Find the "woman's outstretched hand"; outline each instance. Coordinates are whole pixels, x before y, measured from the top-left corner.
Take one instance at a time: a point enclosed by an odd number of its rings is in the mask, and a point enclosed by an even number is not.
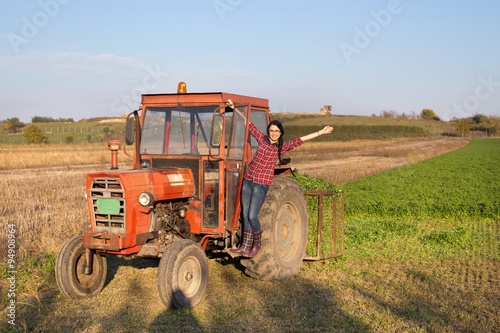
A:
[[[324,134],[328,134],[332,132],[333,131],[333,127],[331,126],[326,126],[321,130],[319,131],[320,135]]]
[[[333,127],[331,126],[325,126],[323,129],[318,131],[301,137],[302,142],[303,141],[307,141],[318,137],[323,134],[328,134],[332,132],[333,131]]]

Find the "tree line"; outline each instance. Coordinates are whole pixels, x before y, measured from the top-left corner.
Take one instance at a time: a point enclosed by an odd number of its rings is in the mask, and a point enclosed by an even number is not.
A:
[[[74,122],[73,118],[61,118],[61,117],[57,119],[50,117],[35,116],[31,118],[31,123],[48,123],[67,122]]]
[[[9,133],[17,133],[22,128],[26,125],[17,117],[11,117],[13,118],[8,118],[4,120],[0,121],[3,125],[4,129]],[[73,118],[61,118],[61,117],[57,119],[50,117],[35,116],[31,118],[31,124],[38,123],[61,123],[65,122],[65,123],[69,122],[74,123]]]

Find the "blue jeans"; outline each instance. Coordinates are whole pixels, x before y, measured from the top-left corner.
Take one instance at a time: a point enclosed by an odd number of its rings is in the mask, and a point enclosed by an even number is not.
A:
[[[261,184],[252,182],[245,179],[244,178],[241,193],[241,200],[243,219],[243,230],[258,231],[261,229],[260,223],[258,219],[258,215],[261,208],[265,200],[269,187],[269,185]]]

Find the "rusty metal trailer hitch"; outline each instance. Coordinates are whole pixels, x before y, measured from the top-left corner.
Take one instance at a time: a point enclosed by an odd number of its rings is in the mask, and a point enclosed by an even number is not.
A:
[[[306,191],[303,193],[307,196],[318,196],[318,217],[317,248],[316,256],[306,256],[303,260],[322,260],[339,256],[344,255],[344,193],[342,192],[336,193],[328,191]],[[324,255],[322,253],[322,235],[324,211],[324,196],[333,196],[333,201],[331,209],[332,217],[332,251]],[[337,208],[339,199],[341,200],[340,207],[340,213]],[[339,236],[337,230],[340,227],[340,235]],[[338,224],[340,221],[340,226]]]

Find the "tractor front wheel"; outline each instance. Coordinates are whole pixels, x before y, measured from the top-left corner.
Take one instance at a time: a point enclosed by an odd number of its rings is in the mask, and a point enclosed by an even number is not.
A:
[[[104,285],[107,273],[107,262],[105,257],[91,252],[92,260],[92,270],[90,274],[86,274],[84,271],[86,264],[86,250],[83,246],[82,241],[82,236],[77,236],[67,241],[60,250],[56,259],[55,274],[57,285],[60,291],[67,297],[77,299],[92,297],[97,295],[101,292]]]
[[[242,265],[246,267],[245,274],[260,280],[271,280],[282,279],[296,275],[301,267],[308,241],[308,234],[309,230],[307,204],[303,191],[296,180],[279,176],[274,178],[273,182],[270,186],[266,199],[259,213],[259,220],[263,231],[262,238],[262,246],[258,254],[254,258],[241,260]]]
[[[204,298],[208,282],[208,260],[204,251],[200,245],[190,240],[183,239],[175,242],[166,249],[162,256],[159,264],[157,282],[159,294],[162,301],[168,308],[186,308],[193,307],[200,303]]]

